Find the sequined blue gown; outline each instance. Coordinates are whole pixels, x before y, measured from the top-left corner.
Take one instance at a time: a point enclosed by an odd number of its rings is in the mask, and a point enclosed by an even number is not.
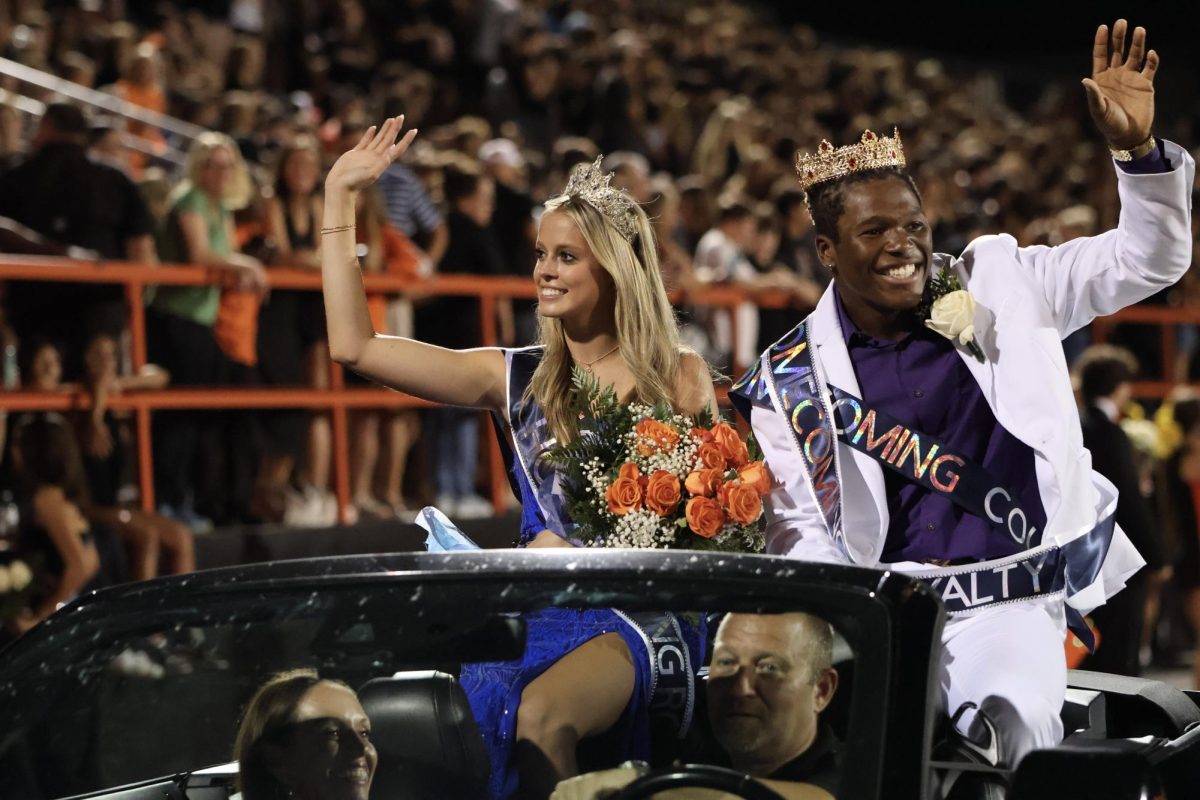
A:
[[[490,798],[511,798],[518,786],[512,755],[521,695],[525,688],[558,660],[591,639],[607,633],[617,633],[629,648],[636,672],[632,696],[618,723],[604,735],[604,751],[612,755],[611,767],[629,759],[650,759],[651,708],[669,703],[678,710],[679,704],[661,695],[672,690],[663,676],[671,672],[687,672],[687,685],[674,691],[687,692],[686,713],[681,726],[689,724],[694,671],[702,664],[703,627],[671,614],[628,614],[612,609],[584,609],[549,608],[525,615],[527,638],[523,658],[514,661],[464,664],[460,679],[491,756]],[[519,494],[523,509],[518,546],[525,546],[544,529],[557,530],[565,521],[555,519],[560,507],[544,513],[546,481],[540,481],[543,495],[534,490],[522,461],[520,421],[515,424],[518,446],[511,465],[514,487]],[[517,373],[522,356],[534,349],[506,351],[510,364],[510,393],[518,397],[522,384]],[[674,643],[671,652],[682,653],[681,670],[665,668],[661,642]]]

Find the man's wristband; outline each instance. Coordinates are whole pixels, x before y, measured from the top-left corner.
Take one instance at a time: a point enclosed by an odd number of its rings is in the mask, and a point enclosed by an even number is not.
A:
[[[1145,142],[1131,149],[1122,149],[1110,148],[1111,155],[1116,161],[1123,162],[1129,162],[1145,156],[1154,150],[1159,145],[1152,134]]]

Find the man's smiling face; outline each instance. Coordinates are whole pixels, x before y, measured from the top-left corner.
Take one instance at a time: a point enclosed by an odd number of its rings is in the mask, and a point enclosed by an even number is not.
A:
[[[837,225],[838,241],[826,236],[817,236],[817,249],[822,262],[834,269],[840,295],[851,318],[861,327],[870,328],[874,319],[912,310],[919,304],[930,273],[932,249],[932,234],[918,197],[903,178],[890,177],[847,185],[843,191],[843,209]]]

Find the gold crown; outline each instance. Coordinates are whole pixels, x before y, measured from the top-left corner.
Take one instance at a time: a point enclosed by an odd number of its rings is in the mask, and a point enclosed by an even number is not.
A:
[[[571,173],[564,195],[570,197],[580,197],[602,214],[617,230],[627,242],[631,242],[637,232],[636,216],[633,211],[634,201],[625,192],[610,185],[614,174],[603,172],[600,168],[603,158],[601,154],[593,164],[582,163],[575,166]]]
[[[899,133],[896,127],[893,137],[881,137],[867,129],[862,135],[860,143],[836,148],[828,140],[822,140],[815,154],[797,154],[796,169],[801,189],[805,191],[815,185],[861,171],[891,167],[904,167],[906,163]]]

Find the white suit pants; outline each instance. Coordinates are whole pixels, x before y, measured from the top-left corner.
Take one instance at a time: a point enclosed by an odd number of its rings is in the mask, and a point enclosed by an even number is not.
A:
[[[998,730],[1003,761],[1013,768],[1029,750],[1059,744],[1063,733],[1060,712],[1065,698],[1066,673],[1062,600],[1032,601],[982,610],[970,616],[950,616],[943,631],[943,652],[940,668],[940,686],[947,714],[952,715],[965,701],[973,702],[990,717]],[[959,729],[966,734],[976,712],[968,710],[959,721]]]

